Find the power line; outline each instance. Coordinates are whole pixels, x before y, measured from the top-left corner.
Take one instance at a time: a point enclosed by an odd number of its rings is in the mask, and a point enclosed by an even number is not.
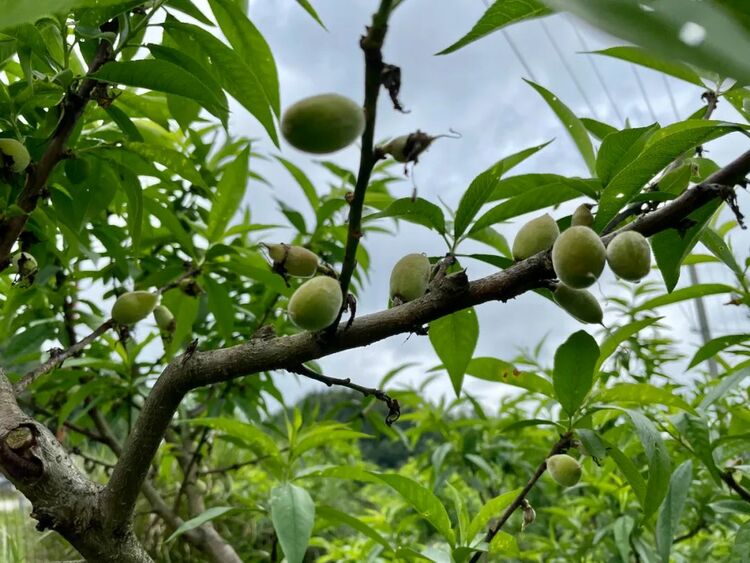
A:
[[[646,105],[654,123],[658,122],[658,119],[649,99],[646,91],[645,86],[637,69],[636,65],[631,63],[630,65],[633,72],[640,91]]]
[[[501,32],[509,45],[515,56],[525,70],[526,74],[530,77],[532,81],[537,82],[537,78],[522,54],[506,29],[502,27]],[[489,8],[489,4],[488,0],[482,0],[485,8]]]
[[[540,24],[544,32],[551,43],[557,55],[561,60],[566,71],[574,83],[589,109],[592,115],[598,119],[599,117],[583,87],[568,62],[554,37],[550,32],[548,27],[544,20],[540,20]]]
[[[674,115],[676,120],[680,122],[680,118],[676,103],[671,86],[667,77],[664,73],[660,73],[663,80]]]
[[[594,56],[590,54],[590,50],[584,37],[581,33],[570,15],[566,15],[569,24],[572,28],[583,50],[586,54],[586,57],[590,64],[602,88],[620,123],[620,124],[624,125],[625,121],[604,78],[597,64]]]

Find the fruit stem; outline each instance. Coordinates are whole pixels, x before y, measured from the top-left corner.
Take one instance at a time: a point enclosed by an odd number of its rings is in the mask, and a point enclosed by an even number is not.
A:
[[[366,190],[368,186],[372,170],[378,159],[374,147],[374,138],[377,102],[381,84],[381,74],[383,69],[382,48],[387,30],[388,19],[392,9],[393,0],[381,0],[379,9],[373,16],[372,25],[367,28],[367,33],[359,41],[365,57],[365,98],[364,103],[365,127],[361,140],[361,149],[359,170],[353,196],[351,200],[348,222],[348,233],[340,280],[340,285],[345,303],[353,273],[356,266],[356,252],[362,232],[361,222]],[[343,314],[343,308],[329,329],[334,332]]]

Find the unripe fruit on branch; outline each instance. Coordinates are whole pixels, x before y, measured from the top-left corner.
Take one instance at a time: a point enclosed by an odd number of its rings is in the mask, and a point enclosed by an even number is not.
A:
[[[566,454],[557,454],[547,458],[547,468],[552,478],[559,484],[566,487],[570,487],[575,485],[579,482],[582,472],[581,467],[577,460]]]
[[[316,273],[319,263],[319,257],[311,251],[301,246],[293,246],[282,243],[278,244],[264,244],[273,263],[274,267],[277,271],[298,277],[311,277]]]
[[[432,136],[419,130],[415,132],[397,137],[391,140],[377,149],[382,153],[389,155],[395,160],[402,163],[417,162],[420,155],[428,149],[435,140],[442,137],[455,138],[461,138],[460,134],[451,129],[451,134],[443,134]]]
[[[15,139],[7,138],[0,138],[0,151],[4,155],[12,160],[10,167],[13,172],[21,172],[27,168],[31,160],[29,152],[23,144]]]
[[[12,266],[22,278],[25,278],[36,274],[38,267],[37,261],[35,259],[30,253],[24,252],[17,252],[11,259]]]
[[[343,303],[342,293],[338,281],[330,277],[324,276],[318,276],[307,281],[296,290],[290,299],[288,305],[289,316],[293,323],[303,329],[311,331],[319,331],[331,325],[336,319]]]
[[[515,260],[520,261],[552,247],[555,241],[560,234],[559,226],[549,214],[545,214],[528,222],[520,228],[513,242],[512,253]]]
[[[555,289],[554,294],[554,299],[557,304],[577,320],[584,323],[601,324],[603,320],[603,312],[595,296],[585,289],[573,289],[560,282]]]
[[[582,226],[575,226],[569,228],[560,235],[555,242],[552,251],[553,267],[558,278],[566,285],[575,289],[582,289],[588,287],[594,283],[602,273],[606,259],[606,250],[600,238],[592,229]]]
[[[617,235],[612,239],[607,248],[607,260],[610,267],[617,276],[623,279],[634,282],[638,281],[649,273],[651,265],[651,249],[645,237],[636,231],[627,231]]]
[[[346,147],[356,140],[363,132],[365,125],[364,111],[360,106],[348,98],[335,94],[323,94],[300,100],[287,109],[281,120],[281,130],[284,137],[291,145],[300,150],[316,154],[332,153]]]
[[[591,211],[592,204],[582,204],[573,212],[571,219],[571,226],[579,226],[592,227],[594,223],[594,217]]]
[[[145,291],[133,291],[121,295],[116,301],[112,309],[111,316],[113,320],[119,324],[126,325],[131,325],[147,317],[153,311],[157,304],[159,299],[158,295]]]
[[[153,311],[153,315],[156,323],[160,330],[163,332],[169,333],[174,332],[176,324],[175,318],[169,309],[162,305],[158,305]]]
[[[423,254],[412,253],[402,257],[395,265],[392,270],[390,278],[390,297],[392,301],[398,300],[403,303],[417,299],[425,294],[429,281],[431,270],[431,266],[428,258]]]

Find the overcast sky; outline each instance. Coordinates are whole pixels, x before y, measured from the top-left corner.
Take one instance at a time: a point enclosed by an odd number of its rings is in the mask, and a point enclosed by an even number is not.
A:
[[[591,58],[578,52],[594,50],[622,43],[563,15],[516,25],[509,30],[510,39],[522,54],[523,62],[515,55],[506,36],[498,32],[448,56],[433,56],[468,31],[485,10],[482,0],[405,0],[393,16],[384,49],[385,60],[402,68],[402,101],[412,112],[406,115],[394,112],[386,96],[381,94],[376,135],[380,139],[420,129],[435,134],[454,128],[463,134],[462,140],[438,140],[420,160],[415,175],[420,195],[438,204],[438,196],[454,208],[472,179],[501,157],[554,138],[555,142],[514,170],[513,174],[539,172],[587,176],[586,169],[566,131],[540,97],[521,79],[532,78],[553,92],[580,116],[595,117],[620,127],[625,116],[634,127],[654,122],[637,81],[640,77],[657,120],[664,125],[689,115],[701,105],[699,88],[661,75],[604,57],[596,57],[594,63],[607,84],[616,105],[612,105],[595,72]],[[283,108],[304,97],[325,92],[337,92],[360,102],[363,96],[363,60],[357,42],[377,5],[377,0],[312,0],[328,31],[316,24],[293,0],[249,0],[249,15],[271,45],[279,71]],[[521,347],[532,348],[546,336],[543,352],[546,360],[569,334],[583,327],[551,303],[532,293],[506,304],[489,303],[479,307],[480,335],[475,357],[491,355],[510,361]],[[326,374],[374,386],[389,369],[406,362],[418,363],[392,385],[419,384],[438,361],[427,338],[398,336],[365,348],[338,354],[322,361]],[[402,223],[396,243],[389,237],[369,234],[364,241],[373,258],[370,284],[359,298],[359,315],[381,310],[387,301],[389,270],[403,254],[416,251],[441,256],[446,250],[441,239],[423,227]],[[311,217],[293,180],[277,165],[256,161],[254,168],[272,182],[273,189],[253,181],[246,194],[255,222],[283,222],[274,199],[279,198]],[[698,341],[693,307],[685,305],[663,308],[674,337],[694,349]],[[747,329],[747,318],[722,306],[723,296],[706,300],[715,334]],[[254,149],[274,154],[278,153],[253,118],[235,103],[231,121],[232,132],[261,139]],[[303,168],[322,192],[330,176],[309,156],[283,144],[281,154]],[[723,164],[750,146],[747,139],[735,134],[710,145],[710,156]],[[281,372],[276,379],[290,402],[319,385]],[[488,404],[509,389],[467,377],[465,388]],[[592,290],[606,306],[606,297],[620,290],[609,271]],[[329,157],[341,165],[356,170],[358,152],[354,146]],[[453,394],[447,374],[428,387],[432,397]],[[485,263],[465,262],[471,279],[493,272]],[[725,270],[702,267],[703,282],[729,279]],[[724,103],[715,114],[718,119],[738,120],[736,113]],[[497,225],[510,242],[519,224]],[[411,182],[405,182],[394,194],[403,197],[411,192]],[[270,241],[285,240],[290,234],[279,231],[269,235]],[[742,260],[747,254],[747,237],[738,240]],[[617,316],[607,315],[605,324],[616,327]],[[571,210],[568,204],[553,214],[558,218]],[[588,101],[576,86],[576,79],[582,86]],[[475,247],[486,253],[490,247]]]

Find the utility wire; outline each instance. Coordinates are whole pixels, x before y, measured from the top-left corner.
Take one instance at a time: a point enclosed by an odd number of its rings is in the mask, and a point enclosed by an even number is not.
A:
[[[540,24],[557,55],[563,64],[564,67],[589,109],[592,115],[598,119],[599,117],[585,90],[568,62],[556,40],[549,30],[549,27],[543,19],[539,20]]]
[[[643,82],[636,66],[631,63],[630,65],[633,72],[640,91],[644,101],[647,107],[651,117],[654,123],[658,123],[658,119],[650,101]]]
[[[506,29],[502,27],[501,32],[509,45],[515,56],[522,66],[527,75],[531,78],[532,81],[537,82],[537,78],[521,52],[516,45],[514,41]],[[489,8],[489,4],[488,0],[482,0],[485,8]]]
[[[620,112],[619,107],[616,103],[612,94],[596,62],[596,58],[590,53],[590,49],[583,35],[570,15],[565,14],[569,24],[572,28],[597,78],[611,106],[621,125],[625,125],[625,120]]]
[[[676,121],[680,121],[680,118],[675,99],[669,80],[667,78],[666,74],[660,73],[664,83],[668,96]]]

